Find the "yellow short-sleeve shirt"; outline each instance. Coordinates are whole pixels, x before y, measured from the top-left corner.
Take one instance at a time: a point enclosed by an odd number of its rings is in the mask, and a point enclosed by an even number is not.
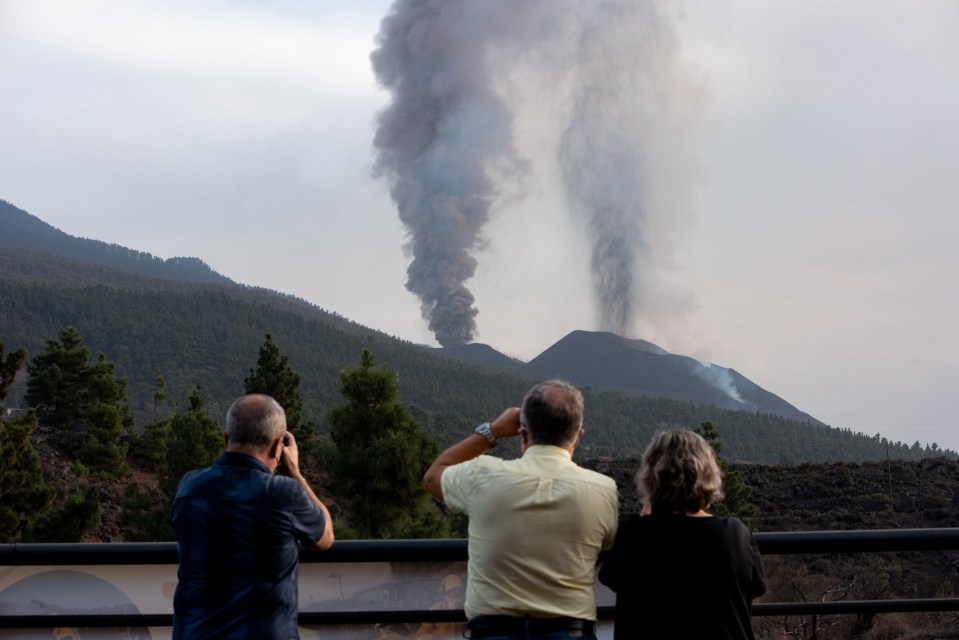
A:
[[[469,518],[469,557],[465,612],[469,619],[482,615],[527,615],[543,617],[564,616],[596,620],[594,575],[598,554],[612,546],[618,520],[618,496],[615,482],[609,477],[580,467],[573,462],[568,451],[555,446],[532,445],[519,460],[504,460],[486,455],[447,468],[440,477],[444,500],[450,508],[467,514]]]

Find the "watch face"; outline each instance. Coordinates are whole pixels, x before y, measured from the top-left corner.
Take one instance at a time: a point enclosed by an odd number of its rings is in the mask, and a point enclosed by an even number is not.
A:
[[[489,423],[483,423],[477,427],[474,431],[487,439],[491,446],[496,442],[491,430]]]

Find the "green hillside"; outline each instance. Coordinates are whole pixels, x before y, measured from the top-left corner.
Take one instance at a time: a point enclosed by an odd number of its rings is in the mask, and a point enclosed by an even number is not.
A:
[[[395,370],[401,395],[422,426],[442,443],[458,438],[478,422],[494,417],[504,407],[518,403],[534,378],[514,372],[470,365],[440,357],[431,350],[358,325],[291,296],[232,284],[188,283],[156,279],[37,252],[4,248],[0,249],[0,340],[11,349],[24,345],[32,358],[66,326],[75,326],[93,353],[102,352],[116,364],[118,374],[129,379],[129,398],[140,428],[152,419],[154,385],[157,369],[165,380],[169,399],[184,406],[192,387],[200,385],[212,414],[219,417],[233,398],[242,392],[242,381],[256,362],[257,352],[267,333],[289,358],[291,366],[301,374],[305,418],[316,422],[320,432],[328,432],[327,412],[341,401],[337,394],[338,372],[357,363],[364,347],[371,350],[378,362]],[[655,429],[664,423],[694,427],[706,420],[712,421],[722,435],[728,458],[753,462],[858,461],[894,458],[912,459],[944,453],[920,446],[910,446],[852,432],[765,415],[732,411],[661,398],[639,398],[587,388],[587,431],[582,456],[637,456]],[[22,402],[24,380],[19,380],[6,404],[10,408]]]

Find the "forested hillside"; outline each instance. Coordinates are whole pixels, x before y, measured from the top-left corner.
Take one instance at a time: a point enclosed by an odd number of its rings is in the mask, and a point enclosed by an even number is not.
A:
[[[212,415],[218,420],[231,399],[242,392],[242,381],[255,363],[258,349],[268,332],[303,378],[304,413],[323,434],[329,431],[327,413],[337,400],[338,372],[357,363],[363,349],[370,349],[378,363],[395,370],[400,394],[424,429],[443,443],[459,437],[476,423],[493,417],[505,406],[517,404],[534,379],[515,372],[468,365],[437,356],[432,350],[370,330],[297,299],[261,289],[165,281],[19,249],[0,249],[0,339],[13,349],[23,345],[34,358],[64,327],[76,327],[87,347],[116,363],[117,374],[128,379],[128,395],[139,428],[153,419],[153,397],[158,373],[165,382],[165,392],[174,405],[185,406],[191,390],[199,384]],[[588,415],[584,455],[621,457],[638,454],[658,425],[671,424],[694,427],[709,419],[722,432],[728,458],[755,462],[860,461],[891,457],[908,459],[943,453],[916,443],[889,443],[881,438],[759,414],[733,411],[661,398],[641,398],[586,388]],[[22,375],[7,402],[8,408],[24,404]]]

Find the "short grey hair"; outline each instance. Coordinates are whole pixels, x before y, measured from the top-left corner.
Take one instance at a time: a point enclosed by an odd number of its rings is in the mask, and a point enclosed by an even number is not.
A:
[[[248,447],[261,452],[266,452],[274,442],[286,432],[286,420],[284,408],[271,397],[263,394],[249,394],[235,400],[226,414],[226,434],[230,444],[242,447]]]
[[[554,379],[537,384],[525,396],[520,418],[521,425],[526,429],[532,444],[541,444],[568,447],[575,441],[583,425],[584,401],[581,392],[566,381]]]
[[[636,486],[642,500],[653,508],[654,512],[668,512],[690,513],[704,509],[722,499],[722,475],[713,449],[700,434],[684,429],[669,429],[656,433],[644,454],[640,468],[636,475]]]

